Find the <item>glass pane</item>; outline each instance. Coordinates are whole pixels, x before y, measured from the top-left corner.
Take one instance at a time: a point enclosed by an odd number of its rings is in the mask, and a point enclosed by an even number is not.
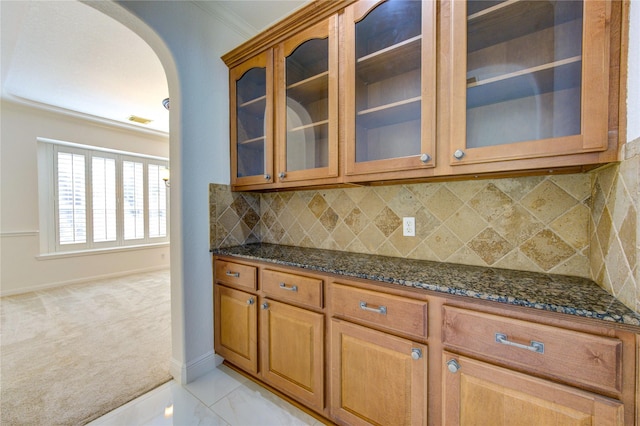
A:
[[[60,245],[86,242],[86,199],[85,156],[77,154],[58,152],[57,159],[58,213],[59,241]]]
[[[472,148],[580,134],[582,46],[582,23],[583,1],[547,1],[535,0],[515,2],[485,1],[469,1],[467,10],[468,18],[467,75],[467,147]]]
[[[287,171],[310,169],[328,166],[328,80],[328,38],[309,40],[301,45],[290,55],[286,58],[287,130],[286,142],[287,154]]]
[[[356,24],[356,74],[355,78],[356,104],[356,161],[360,162],[418,155],[421,150],[421,42],[422,14],[420,1],[389,0],[373,9],[365,18]]]
[[[92,201],[93,223],[93,238],[94,242],[116,241],[116,193],[115,160],[110,158],[92,157]]]
[[[167,190],[166,186],[161,176],[161,170],[166,167],[162,165],[148,164],[148,182],[149,228],[149,238],[165,237],[167,234],[166,218],[167,208],[166,196]]]
[[[265,123],[266,101],[266,68],[252,68],[243,75],[236,83],[237,133],[237,177],[261,175],[265,173]]]
[[[124,219],[124,239],[127,240],[144,238],[144,187],[143,164],[137,162],[123,161],[123,185]]]

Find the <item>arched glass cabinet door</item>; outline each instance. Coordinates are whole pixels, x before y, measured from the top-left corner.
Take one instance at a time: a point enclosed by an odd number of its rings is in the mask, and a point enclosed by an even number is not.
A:
[[[262,185],[273,183],[273,147],[272,92],[272,51],[269,50],[232,69],[230,73],[231,85],[230,104],[231,124],[231,182],[233,186]]]
[[[361,0],[346,8],[344,16],[345,52],[345,77],[346,175],[377,174],[381,172],[403,173],[408,177],[418,176],[435,166],[436,104],[436,2],[392,0],[380,1]]]
[[[609,49],[609,22],[611,15],[611,1],[567,0],[469,1],[446,0],[441,7],[453,22],[443,22],[443,54],[452,58],[449,69],[443,67],[443,80],[451,84],[452,102],[447,125],[451,142],[448,163],[461,169],[466,165],[502,161],[539,159],[544,168],[559,156],[606,150],[608,145]]]
[[[338,156],[337,152],[338,140],[338,84],[337,77],[338,61],[337,16],[333,16],[297,34],[279,45],[276,51],[276,118],[277,152],[276,181],[284,182],[330,178],[338,176]]]

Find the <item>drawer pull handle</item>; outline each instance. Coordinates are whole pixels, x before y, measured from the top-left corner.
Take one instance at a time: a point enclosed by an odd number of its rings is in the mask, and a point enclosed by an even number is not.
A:
[[[527,350],[538,353],[544,353],[544,344],[540,342],[535,341],[531,341],[529,346],[522,344],[514,342],[509,341],[506,334],[500,333],[495,333],[495,341],[498,343],[519,348]]]
[[[363,310],[378,313],[386,316],[387,310],[386,306],[380,306],[377,308],[372,308],[367,306],[367,302],[360,301],[359,307]]]
[[[283,282],[281,282],[280,284],[279,282],[279,287],[284,290],[295,292],[297,292],[298,288],[296,285],[289,287]]]
[[[241,273],[237,272],[226,271],[226,275],[230,277],[232,277],[239,278],[240,274]]]

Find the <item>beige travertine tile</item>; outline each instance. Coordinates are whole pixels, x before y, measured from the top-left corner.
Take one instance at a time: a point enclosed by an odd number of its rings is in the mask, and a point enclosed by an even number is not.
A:
[[[428,237],[426,241],[432,251],[436,256],[438,260],[443,261],[447,260],[450,256],[462,247],[463,244],[446,226],[442,225]]]
[[[497,179],[489,181],[513,200],[518,201],[528,194],[538,185],[546,179],[544,176],[532,176],[530,177],[524,177],[516,179]]]
[[[455,196],[449,189],[442,185],[429,199],[427,204],[425,206],[430,212],[440,220],[444,221],[463,205],[462,201]]]
[[[555,184],[549,180],[545,180],[522,199],[521,204],[540,220],[545,224],[547,224],[554,220],[562,214],[575,206],[579,201],[574,198]]]
[[[371,220],[373,220],[385,206],[384,202],[373,190],[369,190],[369,191],[361,200],[358,204],[358,208]]]
[[[438,256],[432,250],[429,242],[426,239],[421,241],[413,251],[409,254],[409,258],[416,259],[421,259],[435,261],[439,260]]]
[[[612,224],[608,208],[605,206],[599,222],[598,222],[596,230],[596,235],[599,241],[603,256],[607,256],[610,244],[613,236],[612,231]]]
[[[467,246],[464,246],[450,256],[447,260],[449,262],[477,266],[487,266],[486,262],[479,256],[472,249]]]
[[[522,252],[520,248],[513,250],[501,259],[496,262],[493,266],[500,268],[513,269],[519,269],[527,271],[538,272],[546,272],[538,265]]]
[[[308,207],[317,219],[324,213],[327,208],[328,204],[322,195],[318,193],[308,202]]]
[[[591,193],[591,177],[587,174],[566,174],[564,175],[560,175],[550,176],[549,179],[562,189],[579,201],[583,201],[590,197]]]
[[[486,222],[479,213],[464,204],[460,209],[459,209],[444,222],[447,227],[462,241],[465,242],[469,241],[489,225]]]
[[[358,234],[358,239],[367,250],[368,253],[377,253],[377,250],[380,246],[386,239],[383,233],[377,228],[375,224],[371,223],[364,228],[362,232]]]
[[[401,220],[389,207],[384,207],[380,213],[375,217],[374,222],[378,229],[383,233],[385,237],[389,237],[393,232],[401,226]]]
[[[513,202],[508,196],[492,183],[488,183],[485,187],[476,194],[468,203],[468,205],[481,215],[483,219],[490,223],[501,215]]]
[[[535,217],[519,204],[511,204],[505,208],[501,215],[492,221],[492,225],[495,230],[510,243],[514,246],[519,246],[534,235],[544,228],[544,225]]]
[[[311,229],[309,229],[307,233],[314,245],[314,247],[320,247],[323,243],[330,235],[321,223],[318,221],[313,225]]]
[[[458,197],[461,201],[466,202],[470,200],[473,197],[487,185],[487,182],[491,182],[493,181],[477,180],[472,180],[468,181],[460,181],[446,182],[442,184]]]
[[[329,234],[333,231],[338,223],[339,217],[332,207],[328,207],[322,214],[319,218],[320,223],[322,224]]]
[[[331,206],[338,216],[343,218],[349,213],[356,207],[356,203],[350,198],[344,190],[338,189],[338,195],[335,199],[331,204]]]
[[[393,232],[389,238],[389,243],[393,245],[402,257],[406,257],[410,253],[419,245],[422,240],[417,237],[407,237],[403,236],[403,231],[401,226]]]
[[[580,253],[576,253],[568,259],[561,263],[556,266],[548,271],[549,273],[565,275],[577,276],[587,278],[591,278],[589,271],[589,258],[587,255]]]
[[[522,251],[526,255],[545,271],[548,271],[560,263],[565,261],[575,253],[565,242],[549,229],[544,229],[537,234],[521,246]]]
[[[437,218],[426,208],[422,208],[416,212],[415,216],[416,222],[416,237],[423,240],[432,233],[440,226],[442,222]]]
[[[344,219],[344,222],[347,226],[355,235],[359,235],[363,231],[370,221],[358,207],[354,207]]]
[[[415,217],[415,212],[422,207],[414,193],[404,186],[399,186],[399,189],[391,200],[388,201],[387,205],[398,217]]]
[[[349,227],[343,222],[339,222],[331,235],[339,248],[339,249],[344,250],[352,243],[356,236]]]
[[[637,240],[640,236],[638,220],[638,213],[634,206],[629,206],[627,214],[620,227],[619,236],[623,251],[630,267],[630,268],[634,268],[638,261],[638,256],[639,248]]]
[[[473,240],[468,243],[468,247],[474,251],[487,265],[492,265],[513,249],[513,246],[506,240],[499,235],[496,231],[491,228],[487,228],[476,236]]]
[[[570,244],[575,250],[581,250],[588,245],[588,229],[583,225],[589,221],[589,210],[584,204],[579,204],[558,218],[549,225],[551,229],[566,242]]]

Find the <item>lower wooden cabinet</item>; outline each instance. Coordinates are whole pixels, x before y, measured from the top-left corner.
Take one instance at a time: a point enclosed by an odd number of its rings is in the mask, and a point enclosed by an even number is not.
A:
[[[260,319],[260,352],[261,374],[264,381],[277,388],[293,396],[301,402],[317,411],[322,411],[324,407],[324,315],[314,312],[271,300],[263,300],[261,304]]]
[[[443,372],[443,425],[477,425],[498,426],[515,425],[519,426],[560,425],[624,425],[624,410],[621,402],[568,386],[537,378],[469,358],[445,352]]]
[[[230,257],[215,260],[214,309],[214,350],[228,362],[327,419],[342,425],[514,425],[591,425],[624,426],[639,425],[640,407],[637,388],[640,384],[640,333],[614,324],[552,313],[548,314],[499,304],[380,284]]]
[[[331,357],[332,375],[331,398],[331,413],[333,420],[341,424],[356,425],[376,424],[385,425],[419,425],[427,423],[427,346],[385,333],[339,320],[333,319],[331,326]]]
[[[257,299],[255,295],[216,284],[214,296],[214,343],[215,351],[230,362],[245,370],[254,374],[258,372],[257,333]]]

